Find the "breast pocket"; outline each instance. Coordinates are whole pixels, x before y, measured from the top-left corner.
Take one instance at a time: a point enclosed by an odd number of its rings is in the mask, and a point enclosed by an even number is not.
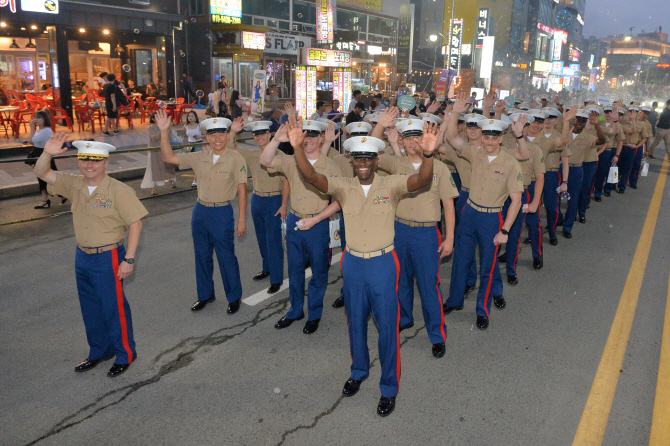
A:
[[[101,205],[94,205],[91,212],[94,215],[98,217],[108,217],[114,214],[114,209],[110,206],[108,206],[103,204]]]
[[[392,194],[390,190],[381,189],[376,191],[371,199],[372,199],[371,212],[377,215],[385,215],[393,212]]]
[[[358,196],[353,195],[353,191],[349,193],[352,195],[346,198],[346,200],[342,206],[342,211],[345,216],[355,216],[360,214],[362,210],[362,203]]]

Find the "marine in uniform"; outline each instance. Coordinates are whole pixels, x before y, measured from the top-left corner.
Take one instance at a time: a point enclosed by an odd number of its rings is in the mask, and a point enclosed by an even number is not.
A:
[[[286,245],[288,262],[290,309],[274,326],[278,329],[289,327],[293,322],[304,318],[305,286],[305,268],[308,261],[313,273],[308,286],[308,319],[303,329],[304,334],[313,334],[318,328],[323,308],[323,299],[327,286],[329,259],[330,252],[329,217],[340,209],[337,202],[331,204],[329,198],[319,193],[317,189],[306,181],[297,168],[295,155],[289,156],[275,157],[276,148],[268,146],[261,155],[260,162],[271,173],[277,172],[285,175],[288,180],[291,192],[289,213],[286,222]],[[301,124],[306,133],[303,150],[307,153],[310,162],[319,173],[335,176],[341,176],[341,172],[337,164],[320,151],[320,135],[324,127],[321,123],[310,120],[302,120]],[[279,138],[286,139],[288,128],[285,126],[277,132]]]
[[[641,161],[643,157],[646,157],[645,153],[649,143],[653,137],[651,125],[647,119],[651,111],[651,107],[641,107],[638,116],[637,126],[641,127],[640,140],[638,143],[638,148],[632,165],[631,172],[628,183],[632,189],[637,189],[637,182],[638,182],[641,165]]]
[[[465,101],[460,100],[455,103],[447,131],[448,141],[461,156],[469,160],[472,166],[471,189],[467,204],[463,211],[456,236],[457,240],[452,269],[452,285],[449,298],[444,306],[445,314],[462,309],[465,295],[467,273],[475,254],[475,246],[479,245],[481,271],[480,284],[477,301],[477,327],[483,330],[488,328],[491,302],[492,296],[496,306],[501,309],[506,306],[497,258],[499,245],[508,241],[509,231],[521,207],[521,197],[523,190],[523,179],[520,166],[516,159],[501,149],[502,133],[506,125],[502,121],[486,119],[478,123],[484,135],[482,139],[482,149],[475,148],[457,134],[458,113],[466,109]],[[515,136],[523,138],[523,127],[526,121],[526,117],[520,117],[513,125]],[[530,156],[524,139],[519,139],[519,154],[526,159]],[[503,222],[502,207],[509,196],[512,200],[508,213],[508,218]]]
[[[619,194],[625,193],[626,186],[634,163],[637,152],[640,146],[641,134],[643,130],[642,127],[637,119],[638,115],[637,107],[632,106],[629,110],[623,109],[619,110],[619,114],[623,112],[623,116],[619,118],[620,123],[623,127],[626,140],[622,149],[620,158],[618,163],[619,171],[619,182],[617,190]]]
[[[612,106],[607,106],[603,108],[605,119],[601,127],[607,139],[604,150],[598,155],[598,163],[595,177],[594,198],[595,202],[601,202],[603,193],[607,197],[611,196],[612,184],[606,181],[609,174],[610,167],[618,162],[625,138],[622,129],[618,122],[619,117],[617,108]]]
[[[173,154],[169,141],[169,130],[171,126],[171,119],[162,110],[156,113],[156,122],[161,132],[161,152],[165,162],[179,165],[180,169],[192,168],[198,179],[197,189],[198,197],[192,213],[191,225],[194,248],[198,299],[191,307],[191,311],[200,311],[215,300],[213,276],[213,254],[215,250],[224,288],[228,302],[227,313],[234,314],[239,310],[242,296],[242,289],[238,262],[234,248],[235,232],[239,238],[246,232],[247,184],[247,167],[243,156],[237,152],[227,148],[231,121],[220,117],[207,119],[201,122],[201,129],[206,130],[206,139],[212,150],[179,154]],[[236,230],[231,202],[238,196],[239,216]]]
[[[443,357],[446,351],[446,328],[444,321],[442,293],[440,287],[439,265],[441,259],[453,251],[455,217],[453,198],[458,197],[458,192],[448,169],[444,163],[433,162],[433,175],[430,184],[414,192],[402,195],[396,211],[394,244],[400,267],[400,278],[398,288],[398,297],[400,304],[400,331],[414,326],[413,309],[415,278],[420,294],[424,319],[429,338],[432,344],[432,354],[436,357]],[[393,175],[412,175],[417,174],[424,159],[416,139],[423,136],[424,121],[439,124],[436,119],[427,116],[423,119],[409,119],[398,124],[396,129],[403,134],[408,157],[383,156],[379,161],[378,166]],[[440,202],[444,207],[446,227],[444,242],[439,227],[441,216]]]
[[[424,159],[417,174],[409,176],[402,175],[382,176],[375,175],[377,164],[377,155],[384,147],[383,141],[373,137],[354,137],[347,144],[353,158],[355,178],[337,177],[318,172],[311,164],[302,149],[304,134],[293,119],[289,122],[291,143],[296,149],[295,157],[300,172],[307,182],[322,193],[331,195],[340,202],[349,230],[347,247],[341,261],[344,278],[345,306],[348,323],[352,362],[350,379],[344,384],[343,395],[351,397],[357,393],[363,380],[369,376],[370,361],[367,343],[367,326],[369,315],[373,314],[379,330],[379,352],[381,368],[381,396],[377,409],[379,416],[388,416],[394,409],[400,381],[399,327],[400,313],[398,299],[398,287],[400,267],[394,247],[394,220],[400,196],[408,192],[414,192],[429,184],[433,175],[433,162],[432,157],[437,141],[437,126],[433,125],[430,130],[425,123],[424,135],[419,143],[424,153]]]
[[[51,170],[50,166],[53,156],[63,154],[68,148],[63,146],[68,134],[58,133],[49,140],[35,166],[35,174],[53,188],[51,193],[61,195],[71,201],[74,227],[77,246],[75,260],[75,270],[78,294],[88,342],[90,348],[88,357],[74,368],[76,372],[83,372],[96,367],[99,363],[115,357],[114,363],[107,373],[108,377],[115,377],[125,372],[131,363],[137,358],[130,307],[123,290],[123,282],[133,271],[134,259],[139,242],[142,225],[141,219],[149,213],[140,202],[132,188],[108,176],[105,171],[108,161],[109,152],[117,149],[113,145],[98,142],[76,141],[72,144],[78,149],[79,168],[82,175],[72,175]],[[128,248],[124,248],[124,238],[128,231]]]
[[[587,210],[590,206],[590,198],[595,186],[595,178],[599,157],[605,150],[606,141],[601,145],[593,146],[587,149],[582,165],[583,173],[582,187],[578,199],[578,220],[582,223],[586,223],[585,215]],[[586,107],[586,111],[591,112],[597,112],[599,120],[604,114],[604,110],[598,106],[591,105]],[[584,131],[594,136],[597,136],[597,130],[595,126],[588,123]]]
[[[282,238],[281,221],[286,218],[289,195],[289,186],[286,178],[278,174],[269,174],[266,168],[260,164],[260,154],[270,145],[278,149],[281,142],[278,138],[271,139],[270,131],[271,121],[257,121],[249,124],[245,129],[252,133],[258,149],[250,150],[238,148],[235,141],[237,135],[242,129],[244,125],[244,118],[238,118],[232,123],[229,139],[229,144],[242,155],[252,176],[253,186],[253,193],[251,197],[251,214],[254,224],[255,233],[262,259],[262,270],[254,276],[253,280],[258,281],[270,277],[270,286],[267,291],[271,294],[277,293],[283,283],[284,265],[284,252]],[[282,156],[280,151],[277,156]]]

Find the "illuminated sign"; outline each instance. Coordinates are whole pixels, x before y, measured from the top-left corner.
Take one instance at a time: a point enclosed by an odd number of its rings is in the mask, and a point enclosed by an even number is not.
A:
[[[59,8],[58,0],[21,0],[21,8],[23,11],[53,14],[58,14]],[[0,0],[0,6],[7,6],[8,2],[12,12],[16,12],[15,0]]]
[[[594,56],[595,55],[591,54],[590,59],[588,64],[588,68],[590,69],[593,68],[594,60]]]
[[[552,63],[552,72],[555,74],[562,74],[564,65],[563,61],[556,61]]]
[[[576,50],[572,50],[571,55],[571,61],[579,61],[581,55],[580,51]]]
[[[486,36],[482,38],[483,42],[481,54],[481,58],[480,73],[479,71],[480,78],[485,79],[491,78],[493,61],[494,48],[495,36]]]
[[[316,79],[317,71],[316,67],[297,66],[295,70],[296,86],[295,92],[296,98],[296,110],[303,119],[309,119],[316,110]]]
[[[552,71],[552,63],[550,62],[543,61],[539,60],[535,60],[534,65],[534,71],[543,73],[547,73]]]
[[[404,4],[400,6],[398,26],[397,59],[397,72],[407,74],[411,72],[412,58],[413,39],[414,25],[413,21],[414,15],[414,5],[408,4]]]
[[[566,76],[570,76],[570,77],[574,76],[574,71],[572,68],[568,67],[563,67],[562,71],[562,75]]]
[[[490,31],[489,27],[490,23],[490,8],[479,8],[479,15],[477,19],[477,41],[476,48],[483,48],[483,37],[490,36]]]
[[[660,63],[656,65],[658,68],[670,68],[670,64],[666,63]]]
[[[581,67],[580,64],[569,64],[569,68],[575,71],[575,72],[580,71],[581,71]]]
[[[321,44],[333,43],[334,29],[334,6],[335,0],[317,0],[316,4],[317,38],[317,42]]]
[[[553,36],[554,32],[554,29],[543,24],[539,23],[538,22],[537,27],[538,29]]]
[[[239,61],[260,61],[260,57],[259,56],[245,55],[236,55],[238,54],[234,55],[234,60]]]
[[[241,24],[242,8],[241,0],[210,0],[210,9],[211,19],[213,23],[232,24]]]
[[[352,76],[350,67],[349,68],[334,70],[333,73],[333,100],[338,100],[342,104],[348,104],[351,100],[351,94],[352,90],[351,86]]]
[[[16,13],[16,0],[0,0],[0,7],[5,7],[9,6],[9,8],[12,13]]]
[[[512,63],[510,66],[513,68],[527,69],[528,67],[528,65],[524,63]]]
[[[361,46],[356,42],[338,42],[334,44],[334,45],[336,49],[341,50],[358,51],[362,51]]]
[[[577,16],[577,20],[583,27],[584,25],[584,21],[580,14],[578,14]]]
[[[460,76],[461,60],[461,48],[463,37],[463,19],[455,19],[451,21],[449,33],[449,57],[448,66],[449,70],[455,71],[457,76]]]
[[[242,48],[249,49],[257,49],[264,50],[266,47],[266,34],[262,33],[243,31],[242,36]]]
[[[306,48],[307,60],[307,65],[312,66],[335,67],[351,67],[352,59],[352,55],[350,52],[344,51],[325,49],[311,48]]]
[[[461,47],[461,55],[471,55],[472,51],[472,45],[470,44],[462,44]]]
[[[343,4],[355,7],[369,11],[371,10],[373,11],[382,12],[383,8],[382,0],[338,0],[339,5]]]

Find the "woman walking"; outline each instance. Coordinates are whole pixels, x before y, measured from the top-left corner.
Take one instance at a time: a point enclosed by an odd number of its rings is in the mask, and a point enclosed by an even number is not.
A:
[[[189,143],[198,143],[202,141],[202,137],[199,120],[198,116],[196,112],[192,110],[188,114],[186,120],[187,122],[184,126]],[[202,151],[203,146],[199,145],[193,147],[193,152],[197,152]],[[194,176],[194,179],[192,183],[192,187],[197,187],[197,177]]]

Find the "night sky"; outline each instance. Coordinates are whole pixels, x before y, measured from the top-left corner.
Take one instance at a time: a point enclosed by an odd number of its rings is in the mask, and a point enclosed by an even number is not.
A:
[[[630,33],[629,27],[634,26],[633,34],[637,34],[643,31],[651,32],[659,26],[663,26],[663,32],[670,33],[670,1],[666,0],[586,0],[585,24],[583,33],[584,37],[594,36],[600,38],[615,34],[626,34]]]

